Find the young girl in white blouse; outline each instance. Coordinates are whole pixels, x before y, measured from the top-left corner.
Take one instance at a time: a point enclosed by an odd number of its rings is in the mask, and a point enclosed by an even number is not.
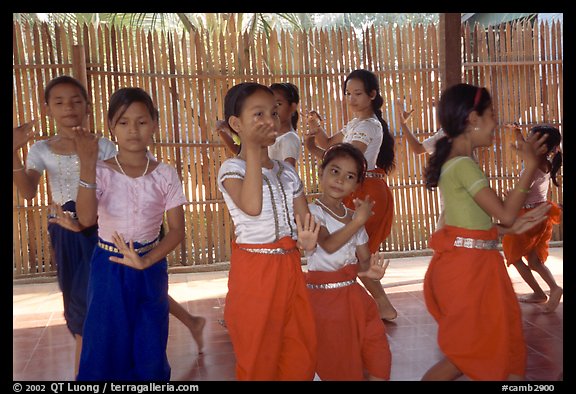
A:
[[[233,86],[225,96],[225,115],[229,128],[241,139],[242,149],[238,156],[225,161],[219,170],[218,185],[234,223],[235,230],[224,316],[236,357],[236,379],[241,380],[313,380],[316,364],[316,330],[301,265],[301,254],[298,249],[311,250],[315,247],[319,229],[309,212],[301,180],[293,167],[268,156],[268,147],[274,143],[279,125],[277,106],[272,91],[266,86],[251,81]]]
[[[73,139],[75,126],[86,126],[91,107],[86,89],[78,80],[64,74],[51,80],[46,86],[44,92],[45,107],[48,116],[54,120],[56,127],[56,135],[40,140],[31,145],[26,158],[26,167],[22,163],[18,153],[35,134],[33,130],[33,121],[13,129],[13,181],[23,197],[29,200],[36,197],[41,176],[46,171],[49,182],[52,203],[57,209],[49,216],[48,230],[56,267],[59,287],[62,292],[65,323],[76,340],[75,375],[77,370],[82,341],[82,334],[86,312],[86,293],[91,255],[97,240],[97,229],[95,225],[81,227],[76,219],[76,203],[79,175],[79,161]],[[113,157],[116,152],[115,144],[107,138],[95,138],[97,159],[103,160]]]
[[[318,347],[318,358],[317,373],[321,380],[363,380],[366,370],[368,380],[390,380],[391,355],[384,325],[380,318],[376,302],[357,281],[357,277],[378,281],[383,277],[388,262],[377,252],[371,255],[368,243],[368,235],[363,225],[373,214],[374,201],[369,197],[354,200],[355,212],[343,205],[343,199],[353,192],[364,181],[366,161],[361,151],[347,143],[340,143],[326,149],[319,172],[322,194],[309,207],[316,220],[321,226],[318,238],[318,247],[312,252],[307,254],[307,283],[316,320]]]

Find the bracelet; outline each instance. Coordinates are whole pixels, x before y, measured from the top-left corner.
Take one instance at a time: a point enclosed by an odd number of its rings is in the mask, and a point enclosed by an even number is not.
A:
[[[17,169],[13,169],[13,172],[16,172],[24,170],[25,168],[23,165],[22,167]]]
[[[521,191],[519,192],[527,194],[530,193],[530,190],[528,189],[517,187],[516,186],[516,190]]]
[[[80,179],[79,182],[79,186],[82,187],[89,189],[95,189],[97,188],[97,184],[95,183],[88,183]]]

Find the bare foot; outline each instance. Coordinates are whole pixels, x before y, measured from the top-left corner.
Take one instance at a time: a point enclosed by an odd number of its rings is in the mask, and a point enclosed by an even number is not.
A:
[[[383,298],[379,298],[377,301],[379,311],[381,319],[385,321],[391,322],[397,318],[397,312],[390,302],[387,297]]]
[[[203,331],[206,321],[205,317],[194,316],[192,324],[189,329],[193,337],[197,344],[199,354],[203,354]]]
[[[543,303],[547,301],[547,296],[544,294],[543,296],[539,296],[535,294],[532,294],[528,295],[519,296],[517,301],[524,303]]]
[[[544,312],[547,313],[553,312],[558,306],[561,298],[563,294],[563,289],[559,287],[556,288],[550,291],[550,296],[548,301],[544,306]]]

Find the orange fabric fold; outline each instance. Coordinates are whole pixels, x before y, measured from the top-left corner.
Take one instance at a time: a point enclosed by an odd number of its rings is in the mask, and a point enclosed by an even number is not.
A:
[[[236,357],[236,376],[238,380],[313,380],[316,362],[316,332],[314,318],[301,266],[300,252],[296,248],[296,242],[289,237],[286,237],[272,244],[260,245],[232,244],[232,252],[224,316]],[[241,247],[252,248],[282,248],[290,252],[284,254],[264,254],[245,251]]]
[[[534,251],[541,263],[545,263],[549,254],[549,242],[552,237],[553,225],[560,223],[561,213],[561,209],[556,203],[549,201],[548,203],[552,206],[548,214],[548,219],[531,229],[521,234],[507,234],[503,236],[502,243],[503,250],[506,260],[508,266],[520,260],[523,256],[527,258],[530,252]],[[522,207],[519,214],[520,216],[525,214],[534,208],[527,209]]]
[[[349,208],[354,210],[355,208],[353,201],[356,198],[364,199],[368,194],[375,202],[373,209],[374,215],[366,222],[365,227],[369,237],[369,247],[371,254],[379,250],[380,246],[390,234],[393,221],[394,207],[393,195],[385,179],[373,178],[365,178],[362,184],[353,193],[343,200],[344,204]],[[378,173],[385,177],[386,174],[384,170],[377,168],[368,172]]]
[[[334,289],[308,289],[316,321],[316,327],[318,346],[318,357],[317,372],[322,380],[356,381],[363,380],[365,369],[371,375],[383,379],[390,380],[391,355],[386,335],[386,328],[380,317],[375,301],[357,281],[351,285]],[[305,276],[308,283],[317,284],[342,282],[357,278],[357,264],[350,264],[335,272],[313,271],[308,271]]]
[[[472,380],[504,380],[511,374],[524,376],[526,364],[526,349],[523,334],[520,308],[502,256],[497,249],[489,250],[453,247],[456,236],[486,240],[497,239],[497,231],[496,226],[489,230],[472,230],[446,225],[431,236],[429,243],[434,252],[424,279],[424,293],[426,304],[430,313],[438,321],[438,339],[439,347],[449,360]]]

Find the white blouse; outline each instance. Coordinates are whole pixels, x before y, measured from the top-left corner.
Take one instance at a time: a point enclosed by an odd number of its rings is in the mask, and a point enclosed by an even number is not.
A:
[[[326,271],[330,272],[338,270],[349,264],[354,264],[358,262],[356,254],[356,247],[368,243],[369,238],[364,226],[362,226],[351,239],[338,250],[331,254],[327,253],[319,244],[313,252],[306,252],[308,271]],[[345,224],[341,222],[325,211],[315,203],[310,203],[309,208],[315,220],[327,229],[330,234],[335,232],[342,228]]]
[[[343,142],[350,143],[358,141],[363,143],[368,146],[364,154],[367,161],[367,170],[372,170],[376,168],[376,163],[377,159],[383,139],[383,132],[382,125],[376,116],[363,120],[356,118],[352,119],[341,131],[344,135]]]
[[[243,180],[246,172],[246,162],[239,158],[230,158],[223,163],[218,174],[218,186],[223,196],[235,226],[236,242],[246,244],[262,244],[274,242],[286,236],[297,239],[297,230],[294,215],[294,207],[293,200],[303,194],[303,185],[294,167],[273,159],[273,169],[262,168],[263,184],[263,204],[261,213],[255,217],[245,213],[237,207],[223,185],[224,180],[232,178]]]
[[[80,170],[79,158],[76,154],[66,155],[59,154],[52,152],[48,144],[47,140],[42,140],[35,143],[30,147],[26,160],[26,168],[29,170],[34,170],[41,174],[45,170],[47,171],[50,188],[52,195],[52,200],[56,203],[62,205],[68,201],[76,201],[77,195]],[[113,142],[106,138],[101,137],[98,141],[99,149],[98,156],[98,160],[106,160],[116,155],[116,146]]]
[[[291,130],[276,138],[276,140],[274,144],[268,147],[268,152],[271,159],[282,161],[289,157],[294,158],[297,162],[299,158],[302,146],[300,139],[298,135],[294,130]]]

